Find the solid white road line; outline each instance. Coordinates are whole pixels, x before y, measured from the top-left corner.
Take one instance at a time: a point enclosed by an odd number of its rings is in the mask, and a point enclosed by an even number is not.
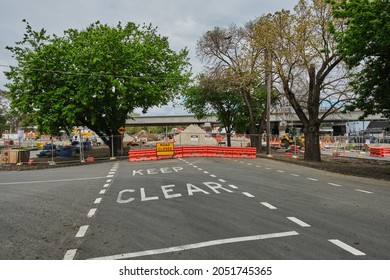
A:
[[[260,202],[262,205],[272,210],[278,209],[276,207],[266,202]]]
[[[94,202],[94,204],[99,204],[102,200],[102,198],[97,198]]]
[[[252,198],[255,197],[255,196],[247,192],[243,192],[241,193],[248,197]]]
[[[359,191],[360,192],[370,194],[374,194],[372,192],[359,189],[355,189],[355,191]]]
[[[338,187],[341,187],[341,185],[333,183],[327,183],[330,185]]]
[[[87,215],[88,218],[90,218],[94,216],[97,210],[97,208],[92,208],[94,209],[90,209],[89,213]]]
[[[75,237],[77,238],[79,237],[83,237],[88,229],[89,225],[83,225],[85,226],[81,226]]]
[[[26,184],[43,183],[63,182],[79,181],[90,180],[102,179],[106,177],[91,177],[89,178],[81,178],[63,179],[54,180],[36,181],[18,182],[14,182],[0,183],[0,185],[13,185]]]
[[[131,253],[127,253],[115,255],[96,258],[92,258],[91,260],[112,260],[127,259],[145,256],[162,254],[167,253],[190,250],[200,248],[215,246],[227,244],[252,241],[268,239],[284,237],[300,235],[295,231],[290,231],[288,232],[275,233],[267,234],[250,236],[231,238],[215,240],[185,245],[174,247],[164,248],[160,249],[143,251]]]
[[[288,217],[286,218],[297,224],[301,226],[302,227],[311,227],[310,225],[302,221],[297,218],[293,217]]]
[[[354,255],[358,256],[362,256],[366,255],[366,254],[356,249],[341,241],[336,239],[331,239],[330,242],[339,247],[345,250]]]
[[[73,260],[77,251],[77,249],[70,249],[72,250],[68,250],[65,255],[63,259],[64,260]]]

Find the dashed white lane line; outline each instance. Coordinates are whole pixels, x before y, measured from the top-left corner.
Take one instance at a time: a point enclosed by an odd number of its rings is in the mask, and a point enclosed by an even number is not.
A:
[[[261,168],[263,166],[257,165],[255,165],[256,167]]]
[[[250,163],[247,163],[248,166],[252,166],[254,164]]]
[[[227,182],[223,179],[218,179],[218,181],[223,182]]]
[[[99,204],[102,200],[102,198],[96,198],[96,201],[95,199],[94,204]]]
[[[106,176],[107,178],[111,178],[115,176],[111,174]]]
[[[230,244],[234,243],[245,242],[268,239],[286,237],[299,235],[299,233],[295,231],[290,231],[288,232],[284,232],[267,234],[250,236],[239,237],[223,239],[209,241],[191,244],[183,245],[175,247],[163,248],[160,249],[143,251],[130,253],[126,253],[115,255],[96,258],[90,260],[112,260],[127,259],[145,256],[155,255],[189,250],[200,248],[215,246],[226,244]]]
[[[362,256],[366,255],[366,254],[358,250],[343,242],[337,239],[332,239],[328,241],[339,247],[343,249],[356,256]]]
[[[68,250],[65,255],[63,259],[64,260],[73,260],[77,251],[77,249],[70,249],[72,250]]]
[[[228,186],[234,189],[238,189],[238,187],[234,185],[230,185]]]
[[[84,237],[85,234],[89,227],[89,225],[83,225],[85,226],[81,226],[75,237],[77,238]]]
[[[109,186],[108,182],[107,184],[104,184],[103,187],[105,188],[109,187]]]
[[[293,222],[301,226],[302,227],[311,227],[310,225],[302,221],[297,218],[293,217],[288,217],[286,218]]]
[[[216,176],[217,175],[210,174],[211,177],[215,178]]]
[[[268,170],[272,170],[272,168],[267,167],[264,169]]]
[[[280,173],[285,173],[285,171],[281,170],[275,170]]]
[[[247,192],[243,192],[241,193],[248,197],[252,198],[255,197],[255,196]]]
[[[272,210],[274,210],[278,208],[274,206],[269,203],[265,202],[260,202],[262,205]]]
[[[206,171],[202,171],[206,174],[210,173],[207,171]]]
[[[299,177],[300,175],[292,173],[291,174],[292,176]]]
[[[105,182],[109,183],[113,180],[111,179],[107,179],[107,181]]]
[[[341,187],[341,185],[333,183],[327,183],[330,185],[338,187]]]
[[[313,181],[318,181],[318,179],[308,177],[307,179]]]
[[[106,189],[104,189],[100,191],[99,194],[105,194],[106,193]]]
[[[89,213],[87,215],[88,218],[90,218],[94,216],[97,210],[97,208],[92,208],[94,209],[90,209]]]
[[[359,189],[355,189],[355,191],[356,191],[369,194],[374,194],[372,192],[364,190]]]
[[[203,169],[202,168],[198,168],[199,171],[203,171]]]

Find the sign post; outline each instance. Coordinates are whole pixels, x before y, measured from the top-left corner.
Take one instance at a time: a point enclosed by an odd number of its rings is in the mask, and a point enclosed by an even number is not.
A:
[[[118,130],[118,131],[121,135],[121,154],[123,157],[123,136],[126,130],[122,125]]]

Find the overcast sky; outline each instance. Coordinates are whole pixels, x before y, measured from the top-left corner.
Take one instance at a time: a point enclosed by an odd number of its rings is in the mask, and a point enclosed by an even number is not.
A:
[[[102,23],[107,23],[115,26],[120,20],[122,23],[131,22],[138,24],[149,23],[158,28],[158,34],[168,37],[172,48],[177,51],[186,47],[189,49],[193,72],[200,72],[202,67],[195,55],[195,49],[196,43],[203,33],[216,27],[226,27],[231,24],[242,25],[264,14],[284,9],[292,9],[298,0],[1,0],[0,33],[0,89],[6,89],[4,85],[7,81],[3,72],[9,69],[3,66],[15,65],[10,52],[5,50],[5,46],[13,46],[15,42],[21,40],[25,31],[25,24],[21,20],[26,19],[32,26],[35,31],[45,27],[49,34],[62,35],[64,30],[71,28],[82,29],[98,20]],[[167,107],[149,110],[148,115],[171,114],[179,114],[185,112],[180,108]]]

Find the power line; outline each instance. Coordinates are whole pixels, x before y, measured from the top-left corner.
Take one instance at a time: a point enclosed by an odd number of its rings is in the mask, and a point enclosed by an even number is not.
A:
[[[142,79],[159,80],[157,79],[164,80],[181,80],[185,78],[164,78],[157,76],[134,76],[122,75],[118,75],[107,73],[95,73],[77,72],[73,72],[58,70],[51,70],[45,69],[31,68],[30,71],[43,72],[56,74],[74,76],[83,76],[104,77],[109,77],[127,79]],[[17,66],[5,65],[0,65],[0,67],[5,68],[10,68],[15,67]]]

